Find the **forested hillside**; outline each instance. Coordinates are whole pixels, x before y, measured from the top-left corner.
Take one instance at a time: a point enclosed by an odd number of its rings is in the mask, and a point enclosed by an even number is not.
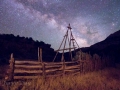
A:
[[[25,37],[15,36],[11,34],[0,34],[0,63],[8,63],[9,57],[10,59],[10,54],[12,53],[14,54],[14,58],[23,59],[36,59],[37,61],[38,55],[37,57],[38,53],[38,47],[42,48],[43,58],[44,61],[52,61],[53,58],[55,54],[54,49],[52,49],[50,44],[46,44],[43,42],[35,41],[30,37],[31,38]]]

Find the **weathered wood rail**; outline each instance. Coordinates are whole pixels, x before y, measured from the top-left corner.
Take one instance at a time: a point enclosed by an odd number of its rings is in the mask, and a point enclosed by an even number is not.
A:
[[[6,79],[7,81],[11,81],[19,79],[21,80],[24,79],[29,79],[38,78],[40,76],[41,78],[41,76],[45,77],[43,78],[48,77],[52,75],[62,75],[71,73],[75,72],[74,73],[76,72],[81,73],[81,68],[82,70],[80,62],[76,61],[78,62],[65,62],[65,64],[64,64],[61,62],[53,63],[55,62],[51,63],[44,62],[32,61],[24,61],[14,60],[13,57],[11,61],[10,59],[10,69],[8,71],[8,77]],[[66,66],[63,66],[64,65]]]
[[[90,71],[90,68],[85,69],[87,68],[84,67],[87,67],[87,64],[84,64],[89,62],[87,61],[81,61],[83,60],[79,61],[66,62],[65,61],[63,65],[63,62],[43,62],[35,61],[25,60],[19,61],[21,60],[15,60],[13,57],[13,55],[11,55],[10,63],[10,67],[8,71],[8,76],[6,78],[7,81],[20,80],[25,79],[29,79],[38,78],[40,76],[41,78],[41,76],[45,78],[46,77],[59,75],[63,75],[73,73],[85,73],[85,70],[84,69],[88,70],[86,71]]]
[[[28,60],[22,60],[22,61],[14,59],[13,54],[11,54],[11,57],[9,61],[10,63],[9,67],[10,67],[8,71],[6,72],[8,73],[6,77],[4,78],[8,81],[18,80],[27,79],[32,79],[36,78],[41,77],[45,78],[51,76],[58,76],[62,75],[64,76],[66,74],[83,74],[87,72],[99,70],[104,68],[105,67],[111,66],[110,65],[111,63],[114,64],[114,62],[109,60],[108,58],[100,58],[97,54],[93,55],[93,56],[92,58],[89,54],[85,54],[84,56],[84,52],[83,54],[80,54],[79,59],[77,61],[65,62],[43,62],[41,57],[38,57],[38,61],[32,60],[34,61]],[[39,55],[42,56],[41,54]],[[39,51],[41,52],[41,50]]]

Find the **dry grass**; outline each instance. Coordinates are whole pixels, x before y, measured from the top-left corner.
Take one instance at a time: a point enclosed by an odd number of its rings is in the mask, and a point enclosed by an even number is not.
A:
[[[38,80],[33,80],[29,81],[29,80],[25,82],[25,81],[23,82],[21,81],[6,83],[4,81],[1,83],[3,83],[5,87],[4,88],[0,88],[0,90],[29,90],[120,90],[120,69],[116,68],[109,68],[105,69],[101,71],[102,70],[95,72],[91,72],[84,75],[69,75],[62,77],[63,76],[57,77],[53,77],[45,79],[47,80],[40,78],[36,79]]]
[[[7,70],[9,66],[7,65],[0,65],[0,80],[5,77],[6,70]]]

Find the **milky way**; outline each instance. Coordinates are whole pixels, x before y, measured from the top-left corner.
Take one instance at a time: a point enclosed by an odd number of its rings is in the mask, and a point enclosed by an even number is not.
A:
[[[51,48],[58,49],[59,46],[67,29],[68,24],[70,23],[71,25],[73,34],[80,47],[86,47],[105,39],[107,36],[116,31],[120,29],[120,0],[0,0],[0,33],[18,35],[26,37],[32,37],[34,40],[43,41],[46,43],[51,44]]]

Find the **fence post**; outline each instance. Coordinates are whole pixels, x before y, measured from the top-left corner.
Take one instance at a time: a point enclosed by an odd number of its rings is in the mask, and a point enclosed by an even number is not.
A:
[[[65,61],[63,61],[63,77],[65,74]]]
[[[38,61],[41,62],[42,62],[42,48],[39,48],[38,46]]]
[[[43,78],[45,79],[46,78],[45,67],[45,63],[43,61],[42,65],[43,73]]]
[[[40,61],[40,57],[39,48],[38,46],[38,61]]]
[[[83,72],[84,66],[83,68],[84,64],[83,66],[84,62],[81,60],[79,61],[80,69],[80,74],[84,73]]]
[[[81,66],[82,68],[81,64],[81,60],[79,60],[79,64],[80,66],[79,67],[80,71],[80,75],[82,73],[82,69]]]
[[[62,55],[62,65],[63,73],[63,77],[65,74],[65,64],[64,55]]]
[[[13,53],[12,53],[9,61],[10,65],[9,64],[10,69],[8,79],[7,81],[13,81],[14,79],[14,67],[15,61],[13,57]]]
[[[82,73],[85,74],[85,62],[82,62]]]

